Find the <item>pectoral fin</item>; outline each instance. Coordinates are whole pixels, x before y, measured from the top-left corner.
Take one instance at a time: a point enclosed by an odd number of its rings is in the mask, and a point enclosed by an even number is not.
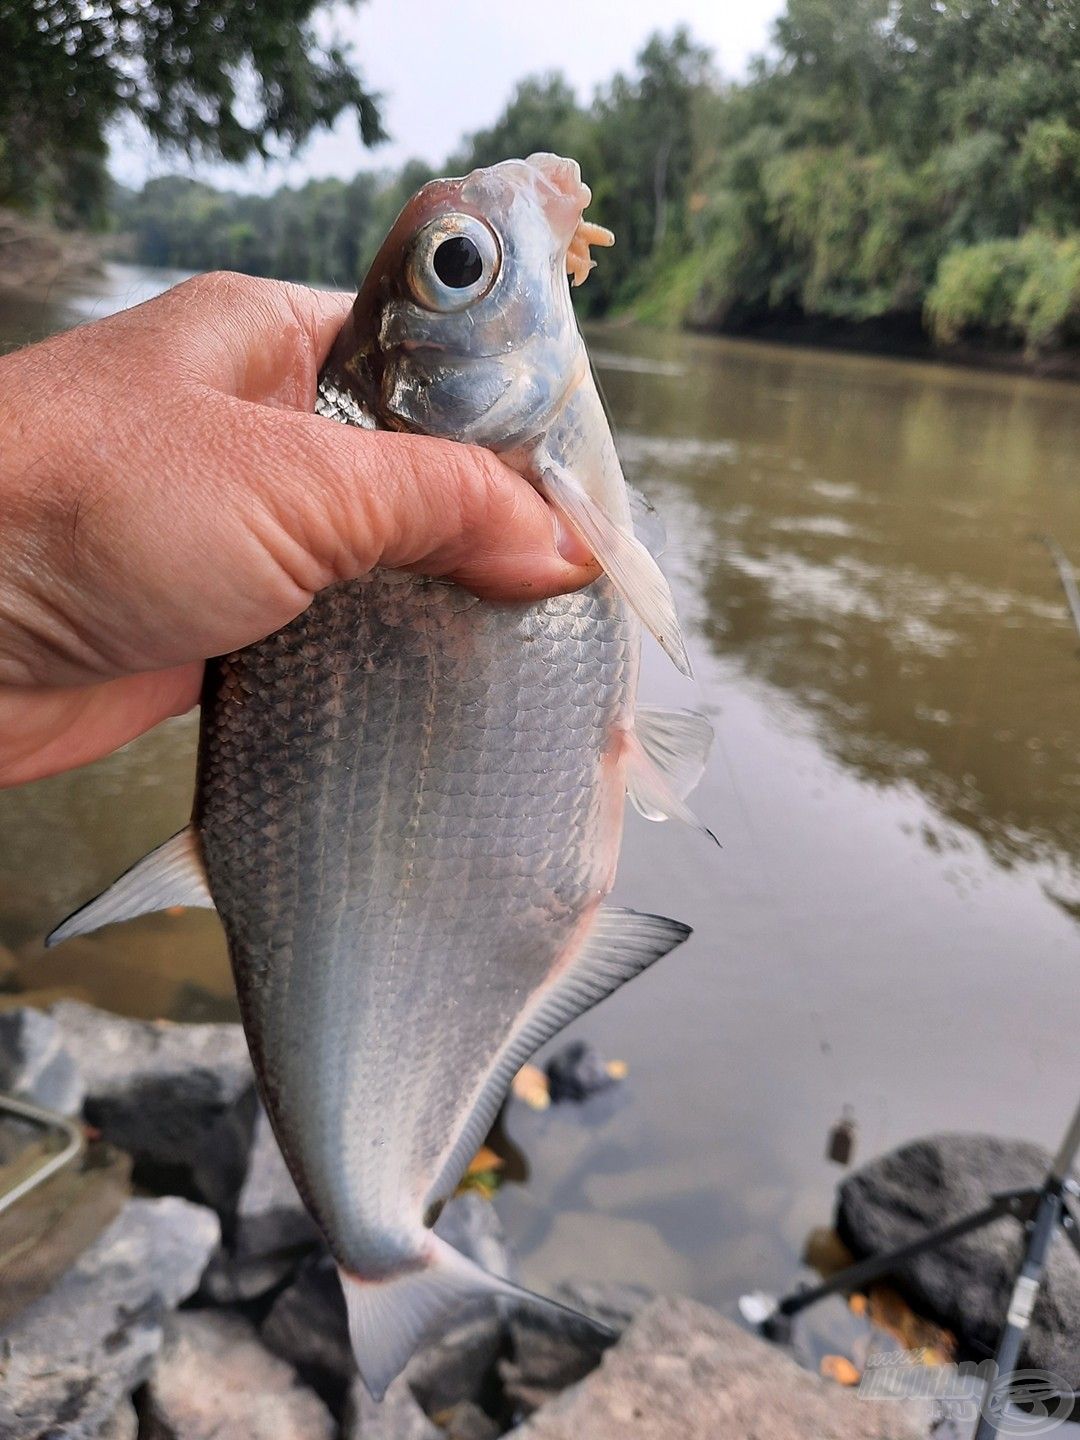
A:
[[[45,946],[50,947],[72,937],[89,933],[105,925],[176,906],[214,908],[195,832],[190,825],[138,862],[100,895],[73,913],[46,937]]]
[[[586,544],[613,584],[683,674],[690,676],[692,672],[682,635],[670,586],[652,555],[636,537],[619,528],[588,495],[568,470],[545,457],[541,466],[541,486],[546,496]]]
[[[713,727],[705,717],[694,712],[639,705],[635,716],[634,741],[627,772],[627,793],[632,803],[645,818],[656,821],[677,818],[716,839],[684,802],[703,774],[713,737]]]
[[[663,520],[651,501],[639,490],[628,484],[632,522],[635,534],[654,559],[658,559],[665,551],[667,544],[667,533]]]

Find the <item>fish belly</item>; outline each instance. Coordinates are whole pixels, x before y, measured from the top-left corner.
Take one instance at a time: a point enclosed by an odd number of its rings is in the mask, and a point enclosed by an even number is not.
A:
[[[487,605],[451,584],[382,572],[323,592],[297,620],[266,640],[215,663],[206,685],[196,814],[211,890],[227,932],[241,1008],[264,1099],[290,1169],[340,1262],[359,1274],[386,1274],[415,1252],[417,1231],[480,1089],[524,1007],[573,949],[613,870],[623,805],[617,734],[630,720],[638,657],[638,627],[607,581],[533,607]]]

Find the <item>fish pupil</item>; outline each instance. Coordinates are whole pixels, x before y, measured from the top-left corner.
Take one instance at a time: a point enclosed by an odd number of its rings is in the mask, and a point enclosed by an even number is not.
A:
[[[432,263],[437,277],[448,287],[458,289],[466,288],[476,283],[483,275],[483,261],[477,245],[466,236],[456,236],[444,240],[435,250]]]

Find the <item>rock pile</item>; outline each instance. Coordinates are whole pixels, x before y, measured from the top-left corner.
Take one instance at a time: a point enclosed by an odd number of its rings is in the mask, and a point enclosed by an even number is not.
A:
[[[599,1319],[622,1337],[616,1342],[557,1308],[472,1314],[415,1356],[378,1406],[356,1379],[334,1264],[301,1204],[258,1103],[241,1031],[233,1025],[182,1026],[127,1020],[65,1001],[48,1013],[16,1011],[0,1016],[0,1087],[31,1101],[76,1113],[129,1155],[141,1198],[131,1198],[52,1288],[0,1326],[0,1434],[7,1440],[339,1440],[564,1440],[656,1440],[812,1434],[820,1440],[914,1440],[923,1428],[900,1404],[858,1400],[795,1366],[786,1356],[693,1301],[654,1299],[632,1287],[567,1286],[557,1298]],[[477,1193],[457,1195],[440,1215],[437,1231],[488,1269],[513,1273],[493,1206]]]

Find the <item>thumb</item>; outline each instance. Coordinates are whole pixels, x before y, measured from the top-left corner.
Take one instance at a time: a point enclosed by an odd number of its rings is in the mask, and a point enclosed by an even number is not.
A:
[[[277,533],[265,532],[268,546],[301,588],[312,593],[335,580],[353,578],[377,566],[403,568],[453,580],[485,598],[506,601],[535,600],[582,587],[600,573],[587,548],[559,518],[531,484],[487,450],[437,438],[358,429],[306,413],[269,409],[226,398],[233,425],[243,432],[229,450],[245,456],[244,469]]]

